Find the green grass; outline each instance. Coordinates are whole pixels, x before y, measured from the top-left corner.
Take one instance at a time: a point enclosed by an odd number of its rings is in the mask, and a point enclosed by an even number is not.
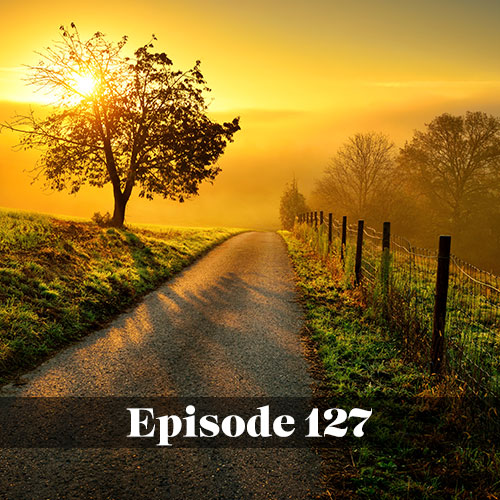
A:
[[[410,255],[405,249],[409,243],[395,236],[391,244],[391,251],[386,262],[386,282],[384,287],[380,278],[381,266],[381,240],[380,235],[374,237],[370,229],[364,235],[362,265],[363,287],[365,295],[375,316],[382,314],[391,322],[391,329],[405,337],[408,358],[419,358],[424,369],[428,367],[432,334],[437,266],[437,256],[433,250],[413,247]],[[453,257],[450,269],[450,279],[447,304],[446,323],[447,355],[446,359],[448,372],[452,375],[454,385],[460,385],[472,394],[481,395],[500,396],[500,366],[498,361],[500,354],[500,294],[495,292],[496,278],[473,267],[463,264],[469,277],[459,271]],[[340,239],[336,228],[331,246],[328,245],[327,227],[323,225],[317,229],[306,224],[297,224],[294,229],[294,234],[308,245],[323,260],[338,264],[340,252]],[[354,234],[347,238],[346,256],[342,277],[344,288],[354,287],[354,267],[356,247]],[[494,288],[489,288],[477,284],[489,282]]]
[[[137,226],[121,230],[99,227],[93,223],[59,219],[44,215],[0,210],[0,363],[0,382],[35,365],[45,357],[67,343],[81,337],[104,323],[208,250],[241,230],[220,228],[185,228]]]
[[[426,370],[403,358],[401,340],[364,302],[362,294],[346,280],[343,272],[331,259],[328,265],[317,255],[317,244],[311,240],[312,247],[287,232],[280,232],[287,244],[294,268],[306,315],[306,326],[315,344],[318,355],[325,370],[325,378],[332,404],[348,409],[353,407],[372,408],[374,413],[365,426],[366,435],[362,438],[341,438],[338,445],[350,465],[346,467],[340,460],[332,464],[328,486],[333,498],[340,497],[395,499],[404,498],[496,498],[500,490],[500,459],[497,424],[491,433],[483,425],[487,419],[478,422],[463,421],[468,414],[467,401],[440,398],[440,386],[434,386]]]

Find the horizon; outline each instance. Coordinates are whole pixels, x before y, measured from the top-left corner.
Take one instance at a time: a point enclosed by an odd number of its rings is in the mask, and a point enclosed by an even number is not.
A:
[[[367,2],[316,2],[306,5],[301,2],[254,3],[236,6],[222,1],[207,9],[199,2],[189,2],[171,9],[151,0],[140,10],[130,2],[101,5],[102,16],[95,21],[95,1],[84,7],[72,2],[66,4],[56,1],[42,7],[35,2],[4,8],[5,29],[0,35],[0,43],[9,49],[0,52],[0,122],[40,104],[40,97],[22,83],[21,65],[36,63],[36,53],[57,39],[59,25],[75,22],[84,38],[99,30],[115,42],[127,33],[129,51],[145,43],[156,33],[155,49],[166,52],[173,60],[175,68],[189,68],[198,58],[211,91],[209,113],[220,120],[241,116],[241,129],[218,162],[222,170],[212,185],[201,184],[200,195],[182,204],[156,199],[152,202],[133,196],[128,207],[127,220],[132,223],[270,228],[279,227],[279,200],[286,185],[294,176],[306,198],[339,146],[355,132],[377,131],[387,134],[400,148],[419,129],[441,113],[463,114],[468,110],[500,115],[500,72],[492,49],[500,39],[494,21],[500,5],[486,1],[473,5],[448,1],[441,4],[396,5],[387,0],[374,6]],[[41,180],[33,184],[27,170],[34,167],[38,152],[12,152],[19,137],[6,131],[0,134],[0,206],[88,218],[95,212],[112,211],[111,186],[101,189],[85,187],[76,195],[44,192]]]

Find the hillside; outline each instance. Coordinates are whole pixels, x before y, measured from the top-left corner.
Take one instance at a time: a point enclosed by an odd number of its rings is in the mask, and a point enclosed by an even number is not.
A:
[[[155,226],[136,226],[121,230],[100,227],[93,223],[70,221],[45,215],[6,211],[0,211],[0,252],[2,256],[0,263],[0,381],[34,365],[65,344],[81,337],[91,330],[101,325],[208,250],[241,230],[214,228],[179,228]]]

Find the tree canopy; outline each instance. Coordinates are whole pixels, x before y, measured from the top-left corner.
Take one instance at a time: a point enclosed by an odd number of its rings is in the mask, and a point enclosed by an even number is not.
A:
[[[399,162],[418,190],[427,197],[436,214],[441,214],[441,218],[456,234],[467,219],[498,184],[500,153],[500,119],[482,112],[467,112],[465,116],[456,116],[446,113],[438,116],[428,123],[424,131],[415,131],[413,138],[401,149]]]
[[[283,228],[289,230],[293,228],[296,216],[307,211],[307,206],[305,198],[298,190],[297,182],[294,177],[292,182],[288,185],[286,187],[282,195],[280,202],[280,218]]]
[[[153,41],[137,49],[131,59],[123,54],[126,37],[116,43],[108,41],[103,33],[97,32],[88,40],[82,40],[74,24],[69,29],[61,25],[59,41],[40,54],[41,62],[30,69],[29,81],[54,99],[53,112],[41,120],[32,113],[16,117],[14,121],[3,126],[21,133],[21,148],[41,148],[42,152],[37,169],[45,176],[49,188],[76,192],[85,184],[101,187],[108,183],[112,183],[115,203],[112,223],[117,226],[123,225],[126,206],[135,185],[139,190],[139,196],[151,199],[156,195],[181,202],[198,193],[199,184],[204,180],[213,181],[221,169],[216,162],[240,127],[238,118],[219,124],[208,117],[205,94],[210,91],[201,72],[199,60],[187,71],[175,70],[170,58],[163,52],[155,52]]]

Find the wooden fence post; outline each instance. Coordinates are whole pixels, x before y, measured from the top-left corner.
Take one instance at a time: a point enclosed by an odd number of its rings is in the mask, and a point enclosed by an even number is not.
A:
[[[381,271],[380,275],[381,281],[382,308],[383,314],[387,319],[388,315],[388,297],[389,283],[390,261],[390,222],[384,222],[383,225],[382,250],[381,265]]]
[[[356,285],[360,285],[362,274],[362,252],[363,240],[364,224],[364,220],[358,220],[357,239],[356,251],[355,270],[355,281]]]
[[[318,212],[316,211],[314,211],[314,226],[317,230],[318,226]]]
[[[342,224],[341,245],[341,260],[344,264],[345,258],[346,243],[347,235],[347,216],[343,216],[342,220]]]
[[[383,225],[383,231],[382,246],[382,250],[389,250],[390,248],[390,222],[384,222]]]
[[[332,239],[333,221],[333,217],[332,213],[329,213],[328,216],[328,238],[329,250],[330,248],[332,243]]]
[[[451,236],[445,236],[441,235],[439,239],[438,265],[437,270],[435,300],[433,329],[431,353],[431,367],[430,365],[431,374],[441,375],[443,373],[444,365],[445,330],[446,318],[447,299],[449,280],[450,248],[451,250]]]
[[[319,225],[322,226],[324,221],[323,211],[320,211],[320,218]]]

